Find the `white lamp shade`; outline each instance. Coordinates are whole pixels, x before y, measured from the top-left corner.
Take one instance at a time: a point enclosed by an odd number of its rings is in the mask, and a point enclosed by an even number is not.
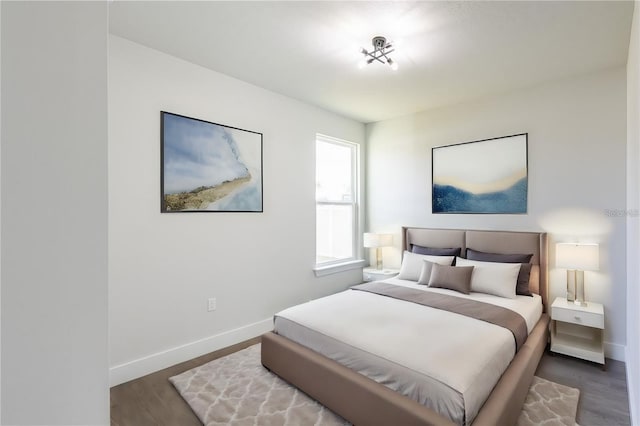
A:
[[[393,241],[393,234],[383,234],[369,233],[365,233],[363,237],[363,243],[364,247],[369,248],[387,247],[392,245]]]
[[[556,248],[556,267],[572,270],[580,270],[595,271],[599,269],[599,248],[598,244],[557,243]]]

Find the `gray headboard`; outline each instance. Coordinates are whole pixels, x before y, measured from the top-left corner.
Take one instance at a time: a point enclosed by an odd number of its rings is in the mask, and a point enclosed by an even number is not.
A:
[[[547,233],[529,232],[496,231],[441,229],[402,227],[403,249],[410,251],[413,244],[427,247],[444,248],[462,248],[462,256],[464,256],[467,248],[479,251],[504,254],[519,253],[532,253],[532,267],[530,279],[530,285],[531,291],[538,294],[542,297],[544,309],[548,312],[548,246]]]

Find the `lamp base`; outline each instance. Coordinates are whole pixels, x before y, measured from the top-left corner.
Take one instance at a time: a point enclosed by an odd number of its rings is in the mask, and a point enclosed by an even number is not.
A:
[[[580,270],[575,270],[575,299],[574,303],[579,306],[588,306],[585,300],[584,271]]]
[[[568,302],[575,302],[576,298],[576,270],[567,270],[567,279],[566,294],[566,298]]]
[[[578,306],[588,306],[588,304],[585,300],[584,281],[584,271],[578,270],[567,270],[567,301],[573,303]]]

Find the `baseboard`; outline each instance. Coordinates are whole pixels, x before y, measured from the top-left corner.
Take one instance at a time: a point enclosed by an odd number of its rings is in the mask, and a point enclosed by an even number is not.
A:
[[[636,372],[640,366],[630,365],[633,361],[633,354],[630,354],[627,347],[626,355],[629,362],[626,367],[628,398],[630,411],[631,425],[636,425],[640,424],[640,402],[638,398],[640,398],[640,381]]]
[[[183,345],[115,366],[110,368],[110,386],[115,386],[171,366],[194,358],[241,342],[258,336],[273,329],[273,318],[267,319]],[[605,342],[605,357],[624,362],[626,349],[624,345]]]
[[[273,320],[271,317],[267,319],[183,345],[115,366],[110,368],[110,386],[114,386],[143,376],[168,367],[241,342],[258,336],[273,329]]]
[[[630,419],[631,420],[630,425],[638,425],[640,420],[640,406],[636,405],[637,400],[635,396],[636,390],[634,386],[630,384],[630,380],[635,380],[627,373],[628,393],[629,397]]]
[[[604,342],[604,347],[605,357],[613,359],[619,361],[625,362],[626,358],[626,345],[615,344],[610,342]]]

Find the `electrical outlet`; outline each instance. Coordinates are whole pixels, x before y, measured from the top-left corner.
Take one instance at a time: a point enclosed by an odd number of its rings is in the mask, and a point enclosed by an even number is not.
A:
[[[216,298],[209,298],[208,301],[208,311],[215,311],[216,309]]]

